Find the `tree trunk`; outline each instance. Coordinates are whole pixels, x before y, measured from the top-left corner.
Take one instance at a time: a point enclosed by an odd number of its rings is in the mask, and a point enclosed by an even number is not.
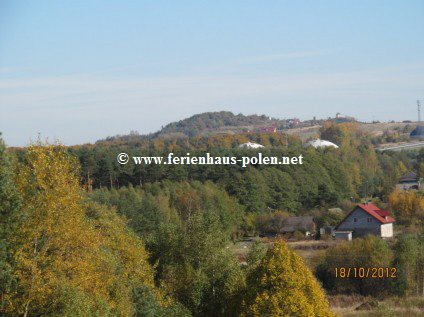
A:
[[[28,316],[29,308],[30,301],[29,299],[25,306],[25,309],[23,317],[27,317]]]

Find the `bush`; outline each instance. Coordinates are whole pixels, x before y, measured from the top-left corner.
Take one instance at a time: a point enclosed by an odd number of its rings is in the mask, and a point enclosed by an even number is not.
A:
[[[336,269],[346,268],[346,272],[350,268],[352,273],[356,269],[360,268],[383,267],[391,267],[393,262],[393,254],[386,241],[374,236],[367,236],[363,239],[357,239],[340,243],[331,248],[327,249],[324,256],[321,259],[321,263],[317,265],[316,275],[326,289],[336,294],[350,294],[354,293],[364,295],[381,296],[393,291],[391,279],[385,278],[379,279],[375,278],[364,278],[354,277],[354,273],[344,278],[336,277]]]
[[[298,241],[301,240],[305,240],[306,237],[305,234],[299,231],[295,231],[293,234],[292,238]]]

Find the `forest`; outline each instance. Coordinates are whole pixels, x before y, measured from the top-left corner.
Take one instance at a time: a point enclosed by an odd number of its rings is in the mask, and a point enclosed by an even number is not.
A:
[[[39,141],[25,148],[8,148],[0,142],[0,312],[1,316],[314,316],[337,316],[330,307],[329,296],[342,294],[368,296],[379,299],[424,293],[424,233],[421,229],[424,218],[424,197],[420,191],[402,192],[392,190],[402,174],[413,169],[424,176],[424,152],[376,152],[373,146],[375,140],[353,123],[328,122],[321,127],[320,136],[339,145],[339,149],[329,148],[320,149],[304,148],[300,139],[278,133],[201,136],[197,135],[181,138],[137,138],[104,140],[95,144],[68,147]],[[230,247],[245,237],[258,236],[271,221],[296,215],[313,215],[319,225],[336,225],[357,203],[369,201],[392,212],[399,230],[395,240],[387,241],[371,236],[333,245],[308,261],[297,254],[283,238],[265,244],[256,239],[247,252],[245,263],[241,263]],[[202,156],[207,151],[214,156],[234,156],[249,155],[259,150],[237,147],[248,140],[266,146],[261,151],[264,156],[304,156],[304,165],[251,165],[245,168],[235,165],[119,165],[115,156],[122,151],[135,156],[164,156],[169,152]],[[339,266],[359,267],[364,266],[397,267],[397,279],[336,279],[332,271]],[[337,207],[345,213],[331,211]]]

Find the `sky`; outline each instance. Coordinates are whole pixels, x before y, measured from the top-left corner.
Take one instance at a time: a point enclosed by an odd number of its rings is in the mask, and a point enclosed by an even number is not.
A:
[[[264,114],[281,119],[296,117],[302,119],[334,117],[337,112],[365,121],[417,120],[416,100],[424,100],[424,0],[383,1],[339,0],[294,1],[276,0],[153,1],[63,0],[0,0],[0,131],[8,146],[24,146],[40,137],[68,145],[88,143],[111,136],[137,131],[142,134],[155,132],[165,125],[207,111],[231,111],[236,114]]]

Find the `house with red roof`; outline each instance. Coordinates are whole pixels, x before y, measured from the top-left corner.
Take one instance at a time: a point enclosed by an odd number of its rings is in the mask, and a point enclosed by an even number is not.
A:
[[[393,238],[393,224],[396,220],[391,216],[389,211],[380,209],[376,206],[372,204],[358,204],[340,223],[335,229],[335,235],[336,239],[343,239],[350,240],[356,237],[361,237],[370,234],[377,235],[383,238]]]

